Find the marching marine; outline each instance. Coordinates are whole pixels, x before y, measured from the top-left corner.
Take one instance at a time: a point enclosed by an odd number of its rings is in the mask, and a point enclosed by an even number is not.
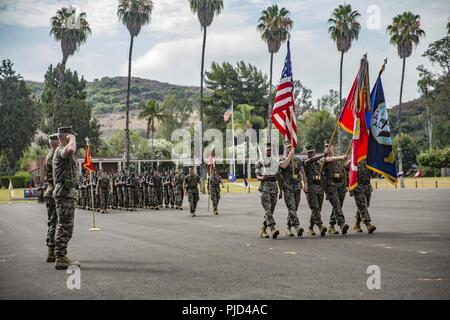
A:
[[[200,182],[200,176],[197,175],[194,171],[194,167],[190,167],[189,169],[189,173],[185,178],[184,182],[186,190],[188,195],[188,199],[190,206],[190,212],[192,216],[192,217],[196,217],[195,213],[198,201],[199,201],[199,191],[198,186]]]
[[[216,173],[216,169],[214,166],[211,170],[211,175],[208,179],[207,184],[207,189],[211,199],[213,207],[213,213],[218,216],[218,204],[220,200],[220,186],[224,187],[224,185],[219,174]]]

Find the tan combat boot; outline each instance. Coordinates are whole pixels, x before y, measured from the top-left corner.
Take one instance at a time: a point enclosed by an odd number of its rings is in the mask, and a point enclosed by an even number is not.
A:
[[[261,238],[269,238],[269,236],[266,232],[267,226],[265,225],[263,225],[260,231],[260,234]]]
[[[339,231],[336,230],[333,225],[330,225],[329,229],[328,227],[328,233],[331,234],[339,234]]]
[[[295,227],[298,238],[299,237],[301,237],[303,235],[304,229],[299,226],[297,226]]]
[[[77,261],[72,261],[69,257],[65,256],[60,256],[56,257],[55,265],[55,269],[60,270],[66,270],[68,267],[73,265],[74,266],[80,267],[81,266],[79,262]]]
[[[319,227],[321,237],[325,236],[327,231],[327,228],[322,225],[317,226]]]
[[[48,249],[47,262],[55,262],[56,256],[55,258],[54,247],[49,246]]]
[[[292,227],[288,226],[287,225],[286,230],[285,232],[287,237],[294,237],[294,235],[291,230],[291,228]]]
[[[274,225],[272,225],[270,226],[272,239],[277,239],[278,235],[279,235],[279,231],[276,229]]]
[[[348,234],[347,233],[347,232],[349,228],[348,224],[344,224],[340,226],[342,235]]]
[[[361,233],[362,231],[361,227],[360,222],[357,221],[354,226],[353,229],[355,232]]]
[[[375,225],[369,224],[371,223],[366,223],[366,226],[369,234],[372,234],[376,229]]]

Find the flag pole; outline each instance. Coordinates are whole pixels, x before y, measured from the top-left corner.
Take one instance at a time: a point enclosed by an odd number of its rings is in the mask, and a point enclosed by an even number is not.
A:
[[[93,227],[88,230],[91,231],[100,231],[101,229],[96,226],[95,217],[95,206],[94,201],[93,182],[93,175],[91,171],[89,170],[90,175],[90,179],[91,199],[92,211],[93,223]],[[90,149],[89,138],[86,138],[87,146],[87,153],[89,150],[89,156],[90,154]]]
[[[232,163],[232,170],[234,177],[235,175],[235,144],[234,123],[234,106],[233,101],[231,101],[232,115],[232,146],[233,144],[232,153],[232,158],[233,156]]]

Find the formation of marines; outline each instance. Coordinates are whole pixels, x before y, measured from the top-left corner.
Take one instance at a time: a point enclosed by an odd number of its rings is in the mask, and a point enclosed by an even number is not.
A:
[[[187,194],[190,205],[191,213],[194,217],[199,195],[198,186],[200,182],[200,177],[195,173],[192,166],[189,170],[189,174],[185,176],[181,167],[175,172],[172,170],[168,171],[150,170],[141,174],[123,171],[116,173],[108,173],[101,171],[95,171],[92,176],[88,173],[83,173],[80,177],[78,184],[78,208],[90,210],[95,210],[103,213],[107,213],[108,209],[133,211],[139,208],[158,210],[166,208],[182,210],[184,195]],[[213,176],[211,186],[214,207],[217,214],[217,207],[220,196],[217,196],[216,184],[217,176]]]
[[[71,265],[81,266],[79,262],[71,260],[67,255],[67,247],[73,233],[74,213],[77,202],[80,209],[99,210],[103,213],[107,213],[108,209],[133,211],[142,208],[157,210],[164,208],[182,210],[184,196],[187,194],[191,216],[195,217],[199,196],[200,176],[194,172],[194,167],[190,167],[188,175],[184,175],[182,168],[178,168],[177,172],[152,170],[140,174],[122,171],[117,173],[96,172],[92,174],[84,173],[78,177],[76,163],[73,157],[76,151],[76,137],[71,127],[58,128],[58,133],[49,136],[50,151],[44,161],[45,179],[45,191],[41,193],[47,208],[47,223],[48,227],[46,241],[48,249],[47,262],[55,262],[55,269],[66,269]],[[290,143],[285,143],[283,156],[278,160],[272,157],[271,145],[267,144],[264,156],[255,165],[256,178],[260,181],[259,189],[261,202],[264,212],[264,218],[260,231],[261,238],[277,238],[279,234],[273,214],[278,200],[283,197],[287,208],[287,219],[285,233],[287,237],[302,236],[304,232],[297,214],[303,189],[311,212],[307,233],[312,236],[316,235],[314,228],[317,227],[321,236],[328,234],[346,234],[349,228],[342,210],[347,192],[347,172],[350,162],[347,155],[335,156],[333,146],[325,143],[325,153],[318,154],[311,145],[306,148],[307,158],[302,160],[296,156]],[[371,173],[361,161],[358,166],[358,186],[349,193],[355,200],[357,208],[353,230],[362,233],[361,222],[365,225],[369,234],[373,233],[377,228],[372,224],[368,209],[373,189],[370,183]],[[214,214],[218,215],[221,188],[223,182],[213,166],[207,180],[208,199],[212,204]],[[321,214],[324,197],[328,200],[332,207],[328,229],[324,225]],[[270,236],[266,229],[270,228]]]

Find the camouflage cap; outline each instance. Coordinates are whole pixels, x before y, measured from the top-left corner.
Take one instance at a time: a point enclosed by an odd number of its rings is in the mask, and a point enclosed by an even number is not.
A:
[[[306,148],[306,152],[310,153],[308,152],[314,152],[315,150],[314,146],[310,145],[307,145]]]
[[[74,131],[72,127],[72,126],[68,127],[59,127],[58,129],[58,133],[62,133],[71,134],[77,135]]]
[[[50,135],[47,137],[51,140],[58,140],[58,136],[57,133],[55,133]]]

